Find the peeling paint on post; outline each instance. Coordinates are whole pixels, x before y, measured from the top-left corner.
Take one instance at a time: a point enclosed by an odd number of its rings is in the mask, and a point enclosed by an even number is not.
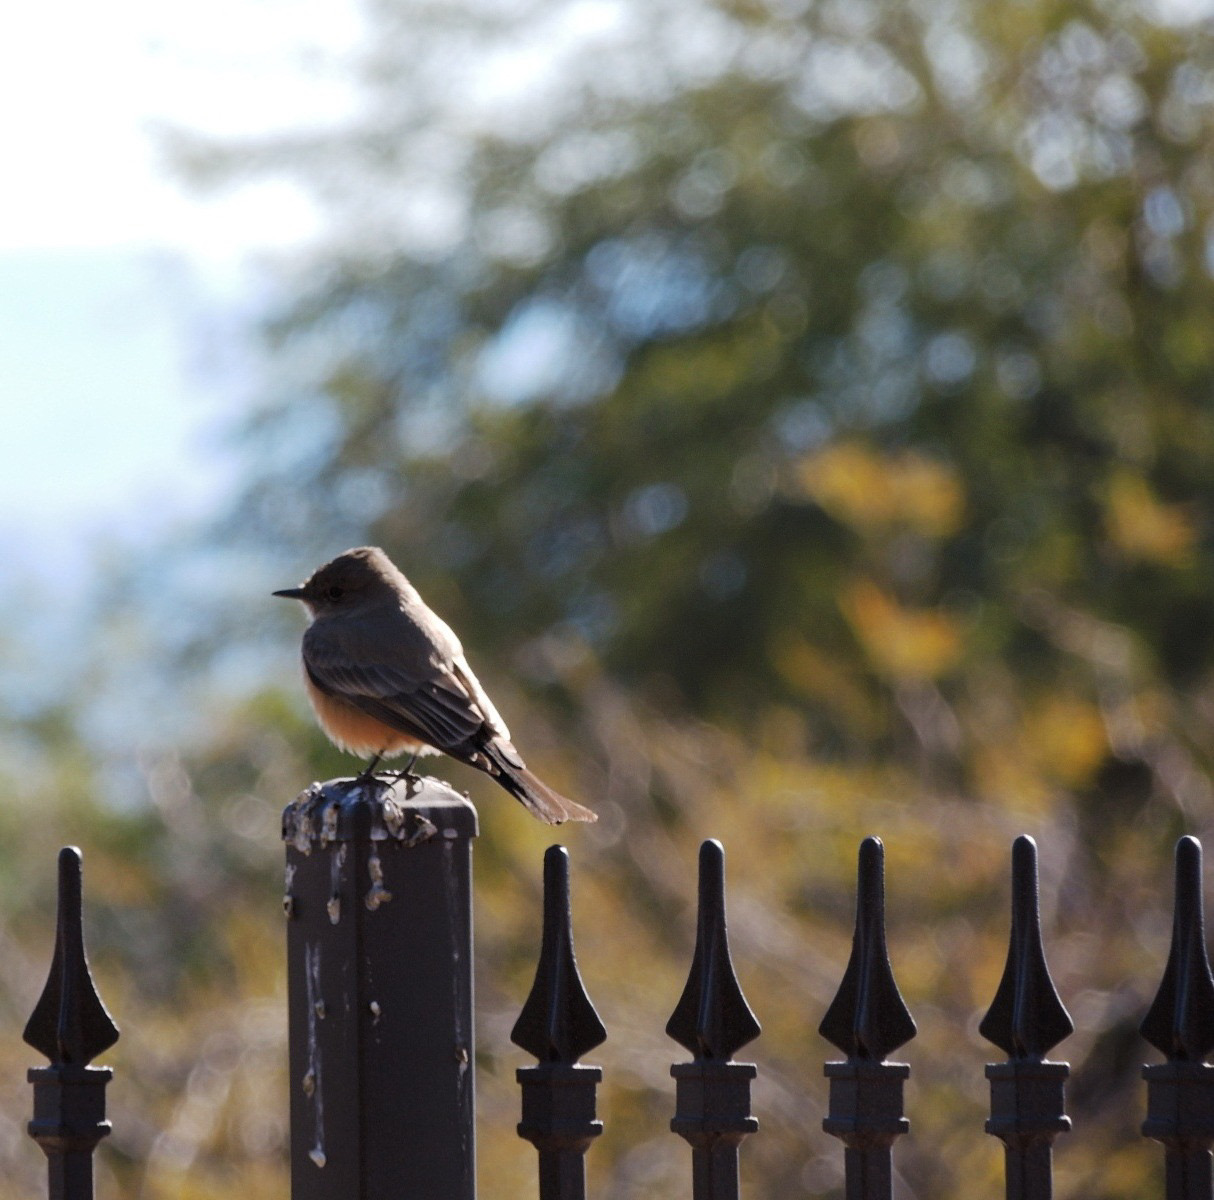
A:
[[[284,810],[286,869],[284,908],[287,917],[292,1200],[475,1200],[475,1172],[472,997],[471,840],[477,833],[476,809],[440,780],[409,778],[368,783],[347,779],[312,785]]]

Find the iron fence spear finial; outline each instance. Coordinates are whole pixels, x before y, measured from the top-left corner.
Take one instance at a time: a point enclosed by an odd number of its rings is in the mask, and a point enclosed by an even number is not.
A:
[[[680,999],[666,1026],[667,1034],[698,1058],[726,1061],[739,1049],[759,1036],[761,1028],[742,991],[733,966],[729,948],[725,912],[724,851],[720,841],[709,839],[702,843],[699,859],[699,880],[696,942],[689,976]]]
[[[574,954],[569,882],[569,855],[564,847],[555,844],[546,851],[544,861],[544,902],[541,952],[533,986],[513,1029],[510,1039],[542,1062],[576,1063],[579,1058],[606,1039],[606,1031],[584,987]]]
[[[1175,853],[1175,904],[1170,952],[1165,971],[1155,998],[1140,1027],[1141,1035],[1172,1061],[1202,1062],[1214,1047],[1214,981],[1205,944],[1202,884],[1202,846],[1196,838],[1187,835],[1178,841]]]
[[[910,1127],[903,1113],[903,1084],[910,1072],[908,1064],[884,1062],[887,1055],[916,1035],[916,1025],[900,994],[888,959],[884,914],[884,849],[880,840],[871,836],[862,842],[859,853],[856,919],[851,956],[837,994],[820,1025],[820,1034],[847,1054],[847,1061],[825,1063],[825,1072],[830,1081],[829,1111],[822,1128],[844,1142],[846,1189],[849,1200],[889,1200],[892,1195],[892,1143]]]
[[[841,984],[818,1029],[822,1036],[850,1057],[880,1062],[916,1035],[916,1026],[895,982],[886,947],[884,881],[884,846],[879,838],[865,837],[859,852],[856,920],[851,955]]]
[[[1041,1060],[1055,1046],[1074,1031],[1073,1023],[1055,988],[1045,957],[1040,922],[1037,846],[1032,838],[1022,835],[1015,840],[1013,847],[1011,932],[1005,969],[993,1001],[979,1028],[982,1035],[1012,1057]]]
[[[983,1036],[1008,1054],[1008,1062],[986,1065],[986,1076],[990,1081],[991,1115],[985,1130],[1005,1143],[1006,1192],[1009,1200],[1048,1200],[1052,1193],[1052,1144],[1058,1133],[1070,1130],[1071,1122],[1065,1114],[1064,1085],[1070,1071],[1067,1062],[1045,1062],[1046,1053],[1073,1031],[1073,1023],[1054,986],[1045,957],[1040,924],[1037,848],[1032,838],[1021,835],[1013,844],[1011,929],[1006,967],[992,1003],[979,1028]]]
[[[118,1041],[119,1032],[97,992],[89,967],[83,941],[81,855],[76,847],[64,847],[59,854],[57,933],[53,960],[45,987],[24,1031],[24,1040],[49,1058],[50,1066],[30,1069],[27,1078],[34,1086],[34,1117],[27,1129],[47,1155],[49,1200],[93,1200],[93,1153],[99,1140],[111,1131],[105,1116],[105,1087],[112,1077],[112,1070],[88,1066],[91,1060]]]
[[[758,1036],[761,1029],[738,983],[730,954],[726,920],[723,847],[711,838],[700,847],[696,943],[688,980],[666,1028],[667,1034],[694,1055],[693,1062],[673,1064],[670,1071],[676,1082],[676,1113],[670,1127],[692,1146],[693,1200],[737,1200],[739,1193],[739,1143],[759,1127],[750,1110],[750,1085],[757,1073],[755,1064],[732,1062],[732,1054]]]
[[[96,990],[84,948],[82,918],[82,856],[77,847],[64,847],[59,854],[57,930],[53,961],[43,992],[28,1021],[23,1034],[24,1040],[54,1063],[85,1065],[117,1041],[120,1033]]]
[[[522,1117],[517,1133],[538,1148],[540,1200],[585,1200],[585,1152],[603,1128],[596,1116],[596,1090],[603,1073],[598,1066],[580,1065],[576,1060],[606,1039],[605,1029],[583,985],[574,952],[569,881],[569,856],[564,847],[555,844],[546,851],[544,862],[544,907],[541,951],[533,986],[512,1032],[512,1040],[539,1060],[536,1066],[519,1068],[516,1075],[522,1089]]]
[[[1155,998],[1139,1029],[1146,1040],[1166,1055],[1168,1061],[1142,1068],[1148,1087],[1148,1113],[1141,1132],[1164,1145],[1167,1200],[1209,1200],[1214,1191],[1211,1148],[1214,1143],[1214,1069],[1203,1061],[1214,1048],[1214,984],[1205,944],[1202,884],[1202,849],[1199,840],[1188,835],[1178,841],[1175,853],[1175,899],[1171,943],[1167,965]]]

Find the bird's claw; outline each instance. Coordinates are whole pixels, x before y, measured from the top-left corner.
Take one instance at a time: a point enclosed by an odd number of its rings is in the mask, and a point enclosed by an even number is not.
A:
[[[411,773],[417,758],[416,754],[411,757],[404,768],[375,770],[383,757],[378,753],[355,779],[356,784],[378,783],[385,780],[398,781],[417,778]]]

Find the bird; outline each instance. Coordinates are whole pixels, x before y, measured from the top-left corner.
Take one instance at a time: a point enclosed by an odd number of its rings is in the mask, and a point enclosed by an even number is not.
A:
[[[366,546],[348,549],[315,570],[300,586],[273,591],[272,595],[301,601],[311,619],[301,642],[306,692],[321,729],[340,749],[371,758],[359,779],[373,779],[380,759],[408,753],[407,774],[418,756],[438,752],[486,772],[540,820],[555,825],[568,820],[594,822],[598,814],[556,792],[529,770],[512,742],[508,728],[469,665],[458,637],[424,602],[416,589],[380,547]]]

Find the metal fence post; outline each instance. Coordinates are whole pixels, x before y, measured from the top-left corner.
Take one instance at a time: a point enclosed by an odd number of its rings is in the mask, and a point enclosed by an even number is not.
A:
[[[65,847],[59,854],[57,930],[53,961],[45,988],[24,1030],[24,1040],[51,1060],[49,1067],[29,1069],[28,1079],[34,1086],[34,1117],[27,1129],[48,1157],[48,1200],[93,1200],[93,1153],[99,1141],[111,1131],[105,1116],[105,1089],[113,1074],[109,1068],[87,1066],[91,1060],[118,1040],[119,1032],[98,995],[89,967],[83,941],[81,855],[76,847]]]
[[[822,1125],[825,1131],[841,1139],[845,1146],[845,1193],[848,1200],[889,1200],[892,1195],[892,1143],[910,1127],[903,1113],[903,1083],[911,1071],[907,1064],[884,1062],[887,1055],[915,1036],[917,1029],[894,980],[886,947],[884,912],[884,849],[880,840],[871,836],[862,842],[859,854],[856,922],[851,955],[841,985],[819,1028],[819,1033],[848,1056],[846,1062],[827,1062],[825,1072],[830,1081],[829,1112]]]
[[[596,1115],[597,1084],[603,1079],[600,1067],[578,1064],[578,1059],[606,1039],[606,1031],[584,988],[574,953],[567,850],[558,845],[549,848],[544,858],[544,900],[542,944],[534,983],[510,1037],[538,1060],[537,1065],[517,1069],[517,1079],[522,1089],[522,1119],[518,1126],[519,1136],[532,1142],[539,1153],[539,1200],[585,1200],[585,1152],[604,1127]]]
[[[1195,837],[1182,837],[1176,846],[1174,917],[1170,953],[1158,992],[1140,1028],[1143,1037],[1166,1056],[1167,1062],[1143,1067],[1148,1090],[1148,1114],[1142,1128],[1143,1135],[1161,1142],[1165,1148],[1167,1200],[1209,1200],[1214,1192],[1211,1167],[1211,1147],[1214,1143],[1214,1068],[1203,1061],[1214,1048],[1214,982],[1205,945],[1202,882],[1202,847]]]
[[[719,841],[709,839],[700,846],[696,945],[687,984],[665,1030],[669,1036],[693,1054],[693,1062],[673,1064],[670,1071],[676,1082],[676,1114],[670,1128],[692,1146],[694,1200],[737,1200],[739,1193],[739,1146],[744,1138],[759,1128],[750,1110],[750,1085],[757,1073],[755,1064],[732,1062],[733,1053],[759,1036],[761,1029],[742,992],[731,961],[726,924],[723,847]]]
[[[292,1199],[297,1200],[475,1200],[472,985],[471,842],[478,829],[473,806],[440,781],[407,777],[394,781],[337,780],[312,786],[284,810],[287,927]]]
[[[1045,1061],[1049,1050],[1072,1033],[1074,1026],[1055,989],[1044,954],[1040,924],[1037,848],[1032,838],[1021,835],[1013,845],[1011,932],[1006,966],[994,999],[979,1028],[982,1035],[1009,1055],[1008,1062],[986,1065],[986,1076],[990,1080],[991,1114],[985,1130],[1004,1141],[1007,1200],[1049,1200],[1052,1195],[1052,1144],[1058,1133],[1070,1130],[1071,1123],[1064,1110],[1064,1083],[1069,1073],[1068,1063]]]

